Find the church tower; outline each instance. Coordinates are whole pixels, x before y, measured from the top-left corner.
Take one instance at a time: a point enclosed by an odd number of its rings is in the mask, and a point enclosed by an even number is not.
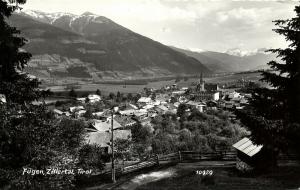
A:
[[[203,79],[203,74],[201,71],[200,80],[199,82],[201,83],[199,83],[200,87],[200,91],[205,91],[205,83]]]

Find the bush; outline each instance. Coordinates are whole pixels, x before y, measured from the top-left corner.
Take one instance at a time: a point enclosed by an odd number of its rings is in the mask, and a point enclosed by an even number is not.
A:
[[[79,151],[79,161],[78,166],[84,169],[88,169],[101,170],[104,168],[104,161],[107,161],[104,159],[107,159],[107,156],[105,156],[103,149],[99,146],[95,144],[94,145],[86,144],[81,147]]]

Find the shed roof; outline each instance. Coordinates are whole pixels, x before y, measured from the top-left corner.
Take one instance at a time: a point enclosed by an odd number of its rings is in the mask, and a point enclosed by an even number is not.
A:
[[[261,149],[262,149],[263,145],[254,145],[252,141],[248,138],[244,137],[246,138],[244,138],[233,145],[233,147],[242,152],[251,157],[258,153]]]
[[[96,130],[97,128],[97,131],[102,132],[103,132],[107,131],[111,129],[111,120],[109,117],[107,120],[103,121],[104,120],[99,120],[95,119],[94,121],[94,125],[93,125]],[[122,128],[121,124],[119,123],[114,119],[113,128],[115,129]]]
[[[111,139],[111,134],[106,132],[88,132],[86,138],[85,137],[86,143],[91,144],[97,144],[102,147],[106,147],[110,146],[106,143],[109,143]],[[117,130],[115,131],[114,132],[114,139],[131,139],[131,130]]]

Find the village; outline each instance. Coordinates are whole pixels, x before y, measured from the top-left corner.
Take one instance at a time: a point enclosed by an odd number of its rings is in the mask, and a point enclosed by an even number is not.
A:
[[[52,109],[57,118],[64,117],[68,117],[82,119],[87,123],[86,128],[87,133],[86,138],[86,143],[92,145],[96,145],[102,148],[103,154],[109,155],[112,153],[111,148],[111,130],[113,126],[114,140],[131,141],[133,137],[132,130],[132,126],[139,126],[147,129],[149,133],[156,133],[155,119],[169,114],[177,116],[174,120],[181,121],[181,116],[179,112],[184,112],[185,117],[189,117],[195,109],[199,113],[211,113],[223,112],[227,114],[224,120],[228,119],[234,123],[236,119],[234,111],[243,109],[248,104],[248,100],[252,95],[249,93],[238,92],[239,88],[220,88],[218,84],[205,83],[201,73],[197,82],[185,87],[180,88],[175,84],[166,86],[160,89],[144,88],[143,92],[134,96],[131,94],[123,95],[119,93],[115,95],[111,93],[106,97],[101,95],[100,89],[94,93],[84,97],[77,97],[75,101],[65,104],[58,101]],[[129,157],[125,158],[131,160],[141,161],[141,157]],[[232,149],[233,142],[224,149]],[[152,150],[151,144],[143,148]],[[236,135],[236,138],[232,134],[232,138],[237,139],[243,136]],[[69,94],[74,96],[74,89]],[[254,150],[257,147],[252,145]],[[106,159],[107,163],[111,159]]]

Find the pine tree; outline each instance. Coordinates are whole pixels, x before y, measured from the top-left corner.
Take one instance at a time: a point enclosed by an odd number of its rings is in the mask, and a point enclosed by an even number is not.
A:
[[[6,20],[13,12],[19,8],[17,4],[24,4],[27,0],[15,0],[3,1],[1,0],[0,3],[0,67],[0,94],[4,94],[9,104],[11,102],[21,104],[25,104],[37,99],[43,94],[38,90],[39,80],[30,78],[27,74],[21,72],[26,65],[31,57],[31,54],[26,52],[21,49],[26,43],[26,39],[20,36],[20,31],[15,28],[7,24]]]
[[[267,82],[272,88],[259,88],[254,91],[252,99],[248,108],[243,111],[237,113],[242,122],[251,129],[251,139],[257,144],[263,144],[266,149],[272,150],[275,156],[281,151],[285,151],[289,148],[294,148],[296,151],[300,141],[300,90],[300,6],[295,6],[296,17],[286,20],[279,20],[273,21],[278,28],[274,29],[275,32],[284,36],[286,40],[290,43],[288,47],[284,49],[271,49],[270,52],[278,54],[278,57],[281,58],[282,62],[271,61],[267,64],[271,67],[272,71],[262,71],[262,81]]]

